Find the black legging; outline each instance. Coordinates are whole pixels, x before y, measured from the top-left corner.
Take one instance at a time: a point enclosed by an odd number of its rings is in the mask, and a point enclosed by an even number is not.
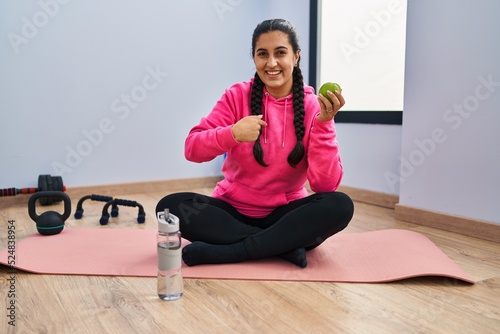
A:
[[[256,259],[277,255],[302,247],[309,250],[318,246],[329,237],[342,230],[347,226],[353,216],[354,208],[352,200],[345,194],[340,192],[316,193],[304,198],[293,201],[277,208],[267,216],[263,218],[253,218],[243,215],[225,201],[200,194],[188,192],[169,194],[159,201],[156,207],[156,212],[160,212],[167,208],[180,219],[180,228],[183,238],[192,241],[202,241],[210,244],[223,245],[232,244],[243,241],[250,257]]]

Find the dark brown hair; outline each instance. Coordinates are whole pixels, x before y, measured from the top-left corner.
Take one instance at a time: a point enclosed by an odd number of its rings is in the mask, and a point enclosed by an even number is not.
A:
[[[304,122],[304,86],[302,73],[299,66],[300,57],[293,71],[293,85],[292,89],[293,93],[294,123],[297,142],[288,157],[288,163],[294,168],[302,160],[305,154],[305,150],[302,140],[304,136],[305,129]],[[280,31],[288,35],[289,42],[295,54],[300,50],[296,29],[287,21],[282,19],[274,19],[261,22],[254,30],[252,38],[252,57],[254,56],[257,39],[263,34],[273,31]],[[254,77],[254,81],[251,92],[250,105],[252,115],[258,115],[262,114],[262,95],[264,84],[256,72]],[[268,166],[264,160],[264,155],[260,141],[260,134],[254,144],[253,150],[253,154],[258,163],[263,166]]]

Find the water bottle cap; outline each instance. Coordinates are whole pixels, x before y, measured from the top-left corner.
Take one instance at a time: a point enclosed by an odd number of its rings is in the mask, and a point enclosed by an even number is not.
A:
[[[167,209],[165,212],[158,212],[157,215],[158,224],[158,228],[160,232],[169,233],[174,233],[179,231],[179,218],[176,216],[170,213],[169,213]]]

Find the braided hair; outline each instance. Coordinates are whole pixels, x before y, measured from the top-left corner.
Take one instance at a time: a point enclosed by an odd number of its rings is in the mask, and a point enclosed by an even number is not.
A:
[[[300,57],[293,71],[293,84],[292,88],[293,94],[294,123],[297,142],[287,159],[289,164],[294,168],[302,160],[305,154],[305,149],[302,141],[305,132],[304,119],[305,110],[304,109],[304,85],[302,73],[299,66]],[[295,54],[300,50],[297,33],[294,27],[288,21],[281,19],[274,19],[264,21],[255,28],[252,38],[252,58],[255,53],[255,48],[257,40],[262,34],[277,30],[287,34],[287,36]],[[262,94],[264,86],[263,82],[256,72],[254,77],[254,81],[252,87],[250,101],[250,107],[252,115],[262,115]],[[264,167],[268,166],[264,160],[264,153],[260,141],[262,130],[254,144],[253,149],[253,154],[257,162]]]
[[[250,106],[252,115],[262,115],[262,96],[263,88],[264,84],[260,78],[257,73],[255,73],[253,86],[251,91]],[[264,167],[268,166],[264,161],[264,153],[261,145],[260,138],[262,133],[262,129],[261,129],[258,137],[254,143],[253,150],[253,154],[257,162]]]
[[[293,168],[301,161],[305,154],[305,149],[302,141],[305,132],[304,119],[305,110],[304,109],[304,88],[303,77],[300,69],[298,66],[294,68],[293,75],[293,88],[292,86],[293,94],[294,122],[295,130],[297,141],[295,146],[291,152],[288,157],[288,162]]]

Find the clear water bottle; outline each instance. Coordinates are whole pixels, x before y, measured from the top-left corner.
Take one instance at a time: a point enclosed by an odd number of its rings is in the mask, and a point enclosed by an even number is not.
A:
[[[174,215],[169,213],[169,209],[165,209],[164,212],[157,212],[158,228],[157,241],[158,263],[158,275],[157,288],[159,298],[163,300],[175,300],[180,298],[183,293],[183,280],[181,266],[181,234],[179,230],[179,219]]]

